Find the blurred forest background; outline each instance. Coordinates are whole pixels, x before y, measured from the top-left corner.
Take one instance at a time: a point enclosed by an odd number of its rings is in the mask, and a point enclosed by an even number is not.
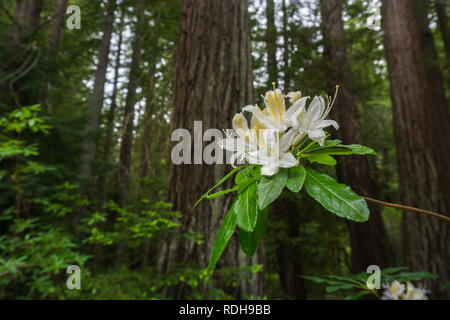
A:
[[[231,201],[229,197],[217,198],[191,210],[198,197],[232,168],[228,165],[172,165],[170,133],[177,128],[192,130],[194,120],[203,120],[203,128],[230,128],[232,116],[245,105],[262,101],[260,95],[271,88],[274,80],[284,92],[300,90],[306,95],[332,93],[336,83],[341,87],[331,118],[339,122],[341,129],[330,133],[348,144],[360,143],[377,150],[377,156],[340,158],[335,171],[328,172],[353,188],[358,194],[450,215],[450,124],[448,115],[450,94],[450,6],[447,0],[101,0],[1,0],[0,11],[0,298],[161,299],[232,299],[236,298],[307,299],[343,298],[339,292],[326,293],[323,287],[299,276],[353,275],[373,264],[382,267],[407,266],[409,271],[430,271],[440,278],[425,282],[433,298],[449,298],[450,264],[450,224],[429,216],[370,204],[371,216],[367,223],[351,223],[325,211],[304,193],[300,197],[286,191],[269,212],[268,233],[252,260],[240,251],[237,237],[233,238],[211,278],[205,272],[214,238]],[[73,264],[81,266],[81,290],[66,289],[67,267]],[[65,13],[72,4],[81,8],[81,28],[69,29],[74,11]]]

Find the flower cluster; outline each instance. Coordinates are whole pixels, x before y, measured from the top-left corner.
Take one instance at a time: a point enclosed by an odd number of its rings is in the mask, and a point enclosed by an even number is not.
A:
[[[428,299],[426,295],[427,291],[422,288],[416,288],[409,282],[405,285],[398,282],[398,281],[394,281],[390,284],[384,285],[385,291],[383,292],[382,299],[385,300],[426,300]]]
[[[261,110],[257,105],[247,105],[241,111],[251,113],[250,128],[243,113],[237,113],[234,117],[232,123],[235,135],[226,134],[226,138],[218,142],[223,149],[234,152],[232,159],[232,164],[236,159],[261,166],[261,175],[271,176],[277,173],[280,167],[285,168],[298,166],[298,160],[291,152],[294,147],[307,137],[323,146],[325,141],[326,135],[323,129],[329,126],[339,127],[336,121],[326,119],[335,101],[337,90],[334,98],[315,96],[307,109],[306,104],[310,96],[302,97],[301,91],[289,92],[286,96],[276,87],[274,82],[274,88],[266,93],[264,97],[265,108]],[[291,105],[286,109],[285,98],[289,98]]]

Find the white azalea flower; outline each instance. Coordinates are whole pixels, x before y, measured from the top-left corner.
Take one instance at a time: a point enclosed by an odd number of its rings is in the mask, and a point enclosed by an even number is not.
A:
[[[382,300],[400,300],[400,298],[403,294],[405,290],[405,286],[397,281],[395,281],[391,283],[393,284],[386,284],[383,286],[386,290],[383,293]]]
[[[274,90],[267,91],[264,97],[265,109],[261,110],[257,105],[249,105],[243,108],[243,111],[251,112],[265,127],[279,131],[285,131],[287,128],[292,126],[297,121],[293,121],[300,113],[304,108],[307,98],[301,98],[301,93],[299,92],[292,93],[295,97],[291,99],[292,105],[286,111],[285,99],[280,89],[275,88],[275,83],[273,83],[274,87]]]
[[[398,282],[399,281],[395,281],[390,284],[384,285],[385,290],[382,296],[382,300],[426,300],[428,299],[426,295],[426,290],[422,288],[415,288],[412,284],[408,282],[405,289],[405,285]]]
[[[423,288],[415,288],[412,284],[408,282],[407,285],[407,289],[405,294],[404,295],[404,300],[428,300],[427,295],[426,297],[427,290],[426,290]]]
[[[307,135],[312,140],[318,142],[322,147],[325,141],[326,135],[323,129],[329,126],[334,126],[337,130],[339,126],[337,122],[333,120],[325,120],[332,108],[337,94],[337,89],[333,101],[327,96],[327,103],[321,96],[315,96],[307,109],[304,108],[304,102],[303,107],[296,111],[297,116],[291,120],[292,127],[299,131],[292,144],[296,145],[301,139]],[[298,92],[293,93],[289,93],[292,100],[298,99]]]
[[[219,144],[223,149],[235,152],[230,160],[234,163],[236,159],[246,160],[248,163],[253,164],[261,165],[261,174],[270,176],[276,174],[280,167],[288,168],[298,165],[298,161],[291,153],[287,152],[291,145],[295,131],[289,131],[282,135],[275,129],[266,127],[265,123],[261,121],[253,114],[251,124],[251,129],[249,129],[247,121],[241,112],[233,117],[233,127],[238,137],[233,137],[228,134],[226,139],[219,141]]]

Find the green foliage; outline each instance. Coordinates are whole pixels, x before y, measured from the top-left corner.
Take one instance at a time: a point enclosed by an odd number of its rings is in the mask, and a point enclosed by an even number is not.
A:
[[[291,191],[295,193],[298,193],[301,189],[304,183],[306,176],[306,171],[304,167],[300,165],[296,167],[289,168],[288,173],[288,178],[286,182],[286,187]]]
[[[235,202],[227,213],[223,222],[222,223],[213,246],[207,270],[208,270],[208,273],[213,273],[215,266],[221,255],[226,248],[233,234],[236,227],[236,213],[234,209],[235,204]]]
[[[308,194],[328,210],[339,216],[358,222],[363,222],[368,220],[369,216],[369,210],[364,199],[356,194],[347,186],[339,183],[328,175],[320,173],[312,169],[308,168],[306,171],[305,187]]]
[[[304,278],[320,284],[326,284],[326,293],[331,293],[343,290],[350,290],[350,295],[347,291],[345,300],[355,300],[366,295],[374,295],[378,298],[380,298],[379,290],[375,289],[373,283],[369,283],[369,278],[373,275],[362,272],[358,274],[345,276],[332,275],[328,275],[324,277],[310,276],[301,276]],[[417,281],[425,279],[434,279],[438,277],[437,275],[425,271],[417,272],[403,272],[407,267],[394,267],[392,268],[388,268],[381,270],[380,275],[381,276],[380,280],[381,284],[386,284],[395,281],[404,282]]]
[[[255,253],[257,248],[265,233],[267,225],[267,208],[258,212],[257,222],[255,227],[252,232],[248,232],[242,229],[239,232],[239,239],[241,247],[243,251],[248,257],[252,257]]]
[[[287,169],[280,169],[279,173],[273,176],[263,176],[260,181],[258,185],[258,205],[261,210],[263,210],[270,204],[278,198],[286,184],[288,177]]]

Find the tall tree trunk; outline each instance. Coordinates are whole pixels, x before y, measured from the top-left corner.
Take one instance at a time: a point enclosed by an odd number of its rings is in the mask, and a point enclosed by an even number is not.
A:
[[[428,80],[432,75],[426,74],[429,70],[423,57],[419,32],[415,23],[412,2],[408,0],[384,0],[382,7],[382,19],[383,25],[394,116],[394,124],[401,193],[404,204],[438,212],[448,216],[450,212],[450,172],[447,167],[450,156],[450,125],[443,92],[436,96],[436,91]],[[447,265],[450,260],[450,247],[448,243],[450,236],[449,225],[435,218],[411,212],[404,211],[402,221],[404,252],[406,261],[412,271],[426,270],[440,275],[439,280],[426,282],[434,297],[445,297],[444,293],[440,292],[439,285],[450,281],[450,270]]]
[[[146,0],[140,0],[139,4],[136,10],[138,11],[138,18],[136,24],[134,38],[132,48],[132,57],[129,74],[129,80],[127,88],[127,95],[125,101],[125,107],[122,128],[121,142],[120,146],[119,155],[117,201],[120,207],[124,208],[130,201],[130,188],[132,157],[132,151],[134,136],[134,119],[135,113],[136,93],[140,71],[139,69],[141,57],[143,31],[144,25],[145,15],[144,15]],[[119,243],[117,249],[116,261],[115,266],[117,271],[127,258],[123,245]]]
[[[321,0],[322,31],[324,39],[325,51],[324,55],[328,61],[329,77],[332,86],[340,83],[340,89],[335,106],[332,113],[334,118],[340,125],[337,136],[347,144],[363,144],[362,130],[355,98],[351,90],[350,71],[347,56],[342,16],[343,0]],[[385,268],[392,262],[392,255],[385,227],[380,214],[380,208],[369,203],[370,219],[365,223],[359,223],[347,221],[352,252],[352,259],[353,273],[365,272],[368,266],[375,265]],[[377,187],[369,171],[369,164],[367,158],[359,156],[346,156],[339,160],[336,168],[339,181],[350,186],[355,192],[361,195],[374,196],[377,192]]]
[[[40,19],[40,15],[44,4],[43,0],[19,0],[16,7],[14,17],[17,22],[18,22],[19,26],[15,26],[12,31],[13,41],[18,46],[22,41],[22,37],[31,34],[38,27]]]
[[[278,265],[278,273],[281,285],[285,298],[291,300],[293,299],[298,300],[306,299],[306,294],[304,280],[301,276],[303,274],[302,253],[302,245],[292,240],[300,237],[300,224],[298,214],[299,210],[296,203],[291,200],[287,197],[281,196],[274,204],[273,209],[270,213],[274,216],[272,221],[281,221],[286,225],[283,225],[283,237],[277,241],[277,246],[276,253]]]
[[[110,44],[114,21],[114,17],[116,6],[116,0],[109,0],[107,10],[106,23],[100,45],[97,68],[95,75],[93,91],[90,98],[87,122],[85,129],[85,138],[82,149],[80,174],[82,182],[85,186],[85,192],[92,194],[95,177],[92,166],[96,155],[99,136],[99,131],[101,111],[103,106],[104,90],[106,79],[106,75],[109,59]]]
[[[50,35],[48,41],[48,49],[47,59],[46,63],[48,67],[47,76],[47,80],[43,91],[43,95],[41,100],[41,104],[47,108],[52,113],[52,108],[50,105],[49,100],[54,72],[55,61],[57,57],[58,50],[61,34],[63,24],[68,0],[55,0],[56,4],[53,15],[54,15],[53,22],[52,20]]]
[[[148,176],[150,167],[149,162],[150,152],[149,148],[151,144],[151,139],[150,141],[152,130],[152,121],[153,107],[152,109],[154,91],[153,93],[154,85],[154,66],[149,67],[149,74],[151,78],[146,99],[145,109],[143,119],[142,118],[143,130],[141,140],[141,156],[139,170],[140,176],[142,179]]]
[[[239,108],[253,101],[251,48],[249,19],[246,0],[213,1],[205,0],[182,0],[181,5],[181,12],[174,91],[174,105],[172,121],[172,131],[178,128],[185,128],[193,134],[194,120],[201,120],[203,129],[212,128],[229,128],[232,118]],[[193,205],[202,194],[229,171],[229,167],[222,165],[177,165],[171,164],[168,182],[168,201],[172,203],[175,209],[183,213],[181,233],[191,229],[198,232],[204,236],[204,245],[199,245],[191,241],[183,240],[179,241],[173,240],[160,263],[160,267],[168,272],[175,264],[194,265],[204,268],[207,264],[218,229],[231,203],[231,198],[226,196],[217,198],[211,201],[203,201],[196,209],[192,209]],[[238,249],[238,239],[234,236],[217,266],[234,266],[251,263],[248,258],[243,258]],[[260,272],[250,288],[253,295],[261,295],[263,291],[263,279]],[[252,261],[261,263],[262,245],[257,253]],[[183,286],[175,296],[183,295]],[[241,295],[249,294],[241,287]]]
[[[283,54],[284,82],[284,91],[287,92],[290,90],[290,83],[291,81],[290,76],[291,78],[289,67],[289,44],[290,40],[288,32],[288,10],[286,4],[286,0],[282,0],[283,23]]]
[[[274,0],[266,0],[266,15],[267,23],[266,34],[267,56],[268,78],[268,87],[272,87],[272,82],[278,81],[277,62],[276,52],[277,50],[277,32],[275,24],[275,11]]]
[[[123,38],[124,20],[125,15],[121,9],[121,14],[118,35],[118,40],[116,56],[115,57],[114,72],[113,89],[111,97],[111,104],[107,114],[106,135],[105,134],[104,149],[103,159],[107,164],[111,159],[112,152],[113,146],[113,135],[116,111],[117,107],[117,101],[119,74],[119,70],[121,66],[121,58]],[[107,197],[107,193],[109,181],[109,172],[103,172],[100,181],[100,191],[99,208],[101,208],[105,202]]]
[[[145,0],[140,0],[138,11],[138,19],[136,25],[133,43],[132,56],[129,75],[129,80],[127,88],[127,94],[125,102],[125,109],[122,128],[122,132],[119,156],[118,181],[118,190],[117,199],[120,206],[125,207],[128,201],[129,191],[128,193],[131,170],[131,164],[132,148],[134,137],[134,121],[136,97],[136,91],[138,84],[139,67],[141,58],[142,40],[142,32],[144,24],[144,16]]]
[[[448,0],[434,0],[435,2],[435,8],[437,13],[439,26],[442,36],[446,52],[447,59],[450,60],[450,30],[447,13],[446,8],[450,7],[449,6]]]
[[[421,44],[420,44],[423,60],[427,69],[426,72],[427,80],[431,89],[433,92],[432,98],[435,100],[430,103],[441,105],[446,104],[444,92],[443,78],[440,69],[438,61],[437,52],[434,41],[433,35],[429,27],[428,12],[430,11],[429,4],[429,0],[413,0],[413,9],[419,37]]]

